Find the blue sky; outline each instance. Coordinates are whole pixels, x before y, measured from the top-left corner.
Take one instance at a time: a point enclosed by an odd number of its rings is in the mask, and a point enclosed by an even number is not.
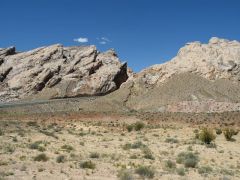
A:
[[[0,11],[1,23],[0,30],[0,47],[16,46],[18,51],[28,50],[38,47],[56,43],[60,43],[66,46],[95,44],[99,50],[104,51],[110,48],[114,48],[122,60],[127,61],[130,67],[137,71],[154,64],[162,63],[170,59],[176,55],[179,48],[183,46],[186,42],[195,41],[208,42],[210,37],[215,36],[223,38],[240,40],[240,0],[10,0],[2,0],[0,4]]]

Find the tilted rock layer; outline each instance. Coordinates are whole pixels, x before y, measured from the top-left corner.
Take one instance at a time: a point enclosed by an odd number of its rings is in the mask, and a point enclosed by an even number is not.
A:
[[[43,47],[26,52],[18,53],[16,52],[14,47],[4,49],[0,49],[0,101],[8,101],[22,99],[31,97],[34,98],[54,98],[73,97],[87,95],[103,95],[111,92],[119,88],[121,84],[128,79],[126,63],[121,63],[113,50],[102,53],[98,52],[95,46],[64,47],[59,44],[57,44],[47,47]]]
[[[166,111],[196,112],[196,108],[200,111],[231,111],[240,110],[240,42],[216,38],[211,38],[208,44],[202,44],[198,42],[188,43],[187,45],[180,49],[176,57],[166,63],[152,66],[136,74],[132,77],[118,90],[113,93],[102,98],[101,103],[107,101],[108,106],[114,107],[111,103],[118,106],[117,109],[122,105],[131,109],[139,111],[149,111],[153,112]]]
[[[176,56],[171,61],[164,63],[166,64],[155,65],[140,72],[136,79],[141,79],[145,84],[152,85],[157,85],[161,84],[170,77],[176,74],[184,73],[189,72],[196,74],[209,80],[226,79],[234,80],[236,81],[240,80],[240,42],[236,41],[231,41],[224,39],[220,39],[215,37],[210,39],[208,44],[202,44],[199,42],[187,43],[187,45],[181,48]]]

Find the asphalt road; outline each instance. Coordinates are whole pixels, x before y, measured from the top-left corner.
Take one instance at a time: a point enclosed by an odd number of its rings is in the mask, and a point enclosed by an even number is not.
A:
[[[68,98],[55,99],[47,100],[40,100],[24,101],[7,102],[0,102],[0,108],[16,107],[29,105],[44,104],[50,104],[56,102],[77,102],[83,100],[87,100],[92,101],[98,98],[100,96],[90,96],[92,97],[87,96],[89,97],[84,97]]]

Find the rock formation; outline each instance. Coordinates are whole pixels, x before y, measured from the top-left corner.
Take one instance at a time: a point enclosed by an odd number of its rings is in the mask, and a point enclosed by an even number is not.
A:
[[[169,61],[163,64],[157,65],[147,68],[138,74],[135,80],[141,80],[145,84],[150,86],[153,85],[159,85],[172,76],[178,74],[188,72],[196,74],[209,80],[228,79],[236,81],[240,80],[240,42],[236,41],[230,41],[225,39],[221,39],[214,37],[210,39],[208,44],[202,44],[198,42],[187,43],[186,46],[182,47],[179,51],[176,57]]]
[[[150,111],[154,112],[165,111],[172,111],[195,112],[192,106],[199,107],[199,111],[209,111],[240,110],[240,42],[236,41],[231,41],[223,39],[211,38],[208,44],[202,44],[199,42],[188,43],[187,45],[180,49],[176,57],[169,61],[163,64],[153,66],[145,69],[131,78],[117,91],[99,100],[101,104],[105,101],[107,105],[112,107],[116,106],[116,109],[120,109],[120,105],[132,110],[143,111]],[[221,106],[221,102],[225,102]],[[186,103],[188,102],[195,102],[193,103]],[[226,108],[226,104],[229,106]]]
[[[102,53],[96,50],[95,46],[64,47],[59,44],[57,44],[47,47],[42,47],[26,52],[17,53],[14,47],[4,49],[0,49],[0,101],[9,101],[28,98],[53,98],[74,97],[86,95],[103,95],[111,92],[119,88],[123,82],[124,82],[128,79],[127,68],[127,64],[120,62],[115,52],[112,50]]]

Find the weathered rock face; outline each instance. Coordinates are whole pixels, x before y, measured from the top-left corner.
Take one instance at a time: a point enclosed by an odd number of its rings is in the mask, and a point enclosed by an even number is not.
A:
[[[103,95],[111,92],[119,88],[123,82],[124,82],[128,79],[127,70],[127,64],[120,62],[115,52],[112,50],[102,53],[98,52],[95,46],[65,47],[61,45],[57,44],[47,47],[43,47],[26,52],[16,53],[14,47],[4,49],[0,49],[0,81],[1,85],[0,90],[0,101],[8,101],[22,99],[29,97],[52,98],[73,97],[85,95]]]
[[[189,43],[184,47],[180,49],[176,57],[164,64],[155,65],[140,72],[129,78],[127,82],[122,85],[120,89],[108,95],[97,100],[101,104],[105,103],[105,107],[110,107],[119,110],[121,106],[132,110],[154,112],[171,111],[194,112],[212,112],[233,111],[240,110],[240,42],[224,40],[225,39],[211,38],[208,44],[200,44],[199,42]],[[93,106],[99,106],[95,101]]]
[[[236,41],[231,41],[214,37],[210,39],[208,44],[202,44],[199,42],[188,43],[187,45],[180,49],[176,57],[175,57],[170,61],[164,64],[156,65],[146,69],[139,73],[135,79],[143,84],[147,86],[153,86],[162,84],[166,80],[172,76],[178,74],[188,72],[196,74],[209,80],[226,79],[236,81],[240,81],[240,42]]]

